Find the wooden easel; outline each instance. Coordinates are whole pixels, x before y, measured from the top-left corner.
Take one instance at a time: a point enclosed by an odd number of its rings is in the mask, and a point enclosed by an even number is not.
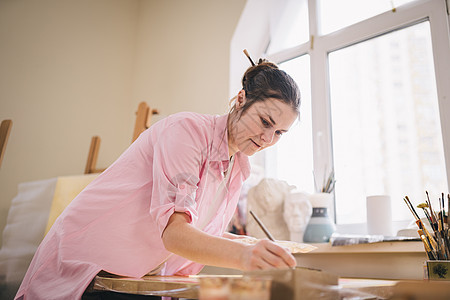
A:
[[[88,157],[85,170],[85,174],[100,173],[104,171],[104,169],[96,169],[96,166],[98,154],[100,147],[101,140],[99,136],[93,136],[91,140],[90,148],[89,150]]]
[[[134,130],[132,140],[133,143],[142,132],[151,126],[151,117],[154,115],[159,113],[157,109],[150,109],[146,102],[141,102],[138,107],[136,114],[136,118]],[[91,142],[86,165],[85,170],[85,174],[100,173],[106,169],[97,169],[96,166],[98,154],[100,147],[101,140],[99,136],[92,136]]]
[[[0,131],[0,167],[2,162],[9,136],[12,126],[12,120],[4,120],[1,122]]]
[[[138,107],[138,111],[136,113],[136,118],[132,142],[134,142],[144,130],[148,129],[151,125],[151,117],[159,113],[157,109],[150,109],[150,107],[145,103],[147,102],[141,102]]]

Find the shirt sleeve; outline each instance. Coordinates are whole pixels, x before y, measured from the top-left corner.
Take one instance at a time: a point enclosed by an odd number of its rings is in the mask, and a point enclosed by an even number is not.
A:
[[[153,169],[153,183],[152,196],[150,208],[150,213],[156,222],[161,237],[171,215],[175,212],[186,212],[190,219],[190,222],[195,224],[198,218],[196,206],[196,194],[200,178],[200,174],[207,150],[207,139],[204,132],[201,127],[192,120],[184,120],[171,124],[166,128],[164,128],[154,146]]]

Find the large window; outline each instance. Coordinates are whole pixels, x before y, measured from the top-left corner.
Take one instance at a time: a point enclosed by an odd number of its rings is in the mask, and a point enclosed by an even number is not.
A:
[[[334,168],[340,183],[336,185],[336,209],[338,223],[347,222],[361,223],[365,221],[365,214],[358,213],[365,210],[365,201],[347,201],[343,198],[364,199],[366,195],[388,194],[394,199],[401,200],[406,194],[412,199],[424,199],[425,190],[436,193],[447,191],[447,182],[437,95],[434,72],[429,23],[425,22],[393,32],[329,53],[330,96],[332,127]],[[393,212],[394,220],[403,220],[411,217],[410,212],[405,210],[403,201],[393,201]]]
[[[393,201],[392,213],[395,221],[409,221],[412,217],[402,199],[406,194],[416,203],[423,202],[426,189],[437,201],[437,195],[448,192],[448,176],[450,169],[450,70],[449,26],[445,0],[361,1],[308,0],[295,1],[285,0],[284,4],[287,11],[277,13],[285,18],[275,23],[265,56],[276,62],[299,82],[303,94],[302,119],[273,149],[266,151],[265,164],[266,176],[281,178],[301,190],[314,192],[313,172],[318,179],[333,170],[336,176],[335,203],[336,224],[366,223],[365,197],[370,195],[389,194]]]

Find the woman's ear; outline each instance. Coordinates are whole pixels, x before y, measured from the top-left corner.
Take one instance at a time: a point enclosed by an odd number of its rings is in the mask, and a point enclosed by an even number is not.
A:
[[[235,102],[235,106],[236,110],[238,110],[242,108],[244,106],[246,102],[246,98],[245,91],[243,88],[242,90],[240,90],[237,96],[237,98]]]

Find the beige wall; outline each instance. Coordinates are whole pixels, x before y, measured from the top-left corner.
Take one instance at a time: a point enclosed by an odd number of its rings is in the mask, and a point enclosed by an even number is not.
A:
[[[99,168],[111,164],[130,143],[134,121],[134,113],[140,101],[146,101],[166,115],[183,110],[222,115],[227,110],[230,41],[246,0],[67,0],[1,0],[0,5],[0,120],[10,118],[14,122],[4,159],[0,169],[0,232],[4,228],[11,201],[17,192],[17,183],[83,173],[91,136],[100,134],[102,141],[98,163]]]
[[[189,111],[194,110],[201,113],[225,113],[228,107],[229,61],[229,52],[231,39],[245,4],[245,0],[193,0],[163,1],[141,1],[138,36],[137,60],[134,84],[134,105],[143,100],[153,104],[165,114],[181,111]]]

